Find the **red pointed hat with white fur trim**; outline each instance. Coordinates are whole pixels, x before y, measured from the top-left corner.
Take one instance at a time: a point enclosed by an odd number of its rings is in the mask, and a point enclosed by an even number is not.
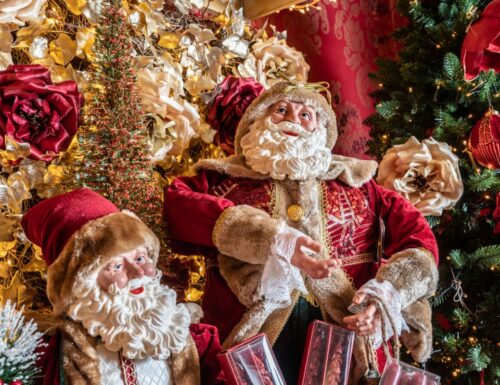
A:
[[[102,196],[87,188],[83,188],[47,199],[37,204],[24,215],[21,224],[29,240],[41,247],[44,258],[48,266],[47,294],[55,315],[62,315],[71,303],[73,288],[77,285],[86,284],[89,280],[96,279],[99,272],[111,258],[130,251],[140,246],[146,247],[149,256],[155,265],[158,259],[160,243],[155,234],[139,219],[131,212],[120,212],[116,206]]]

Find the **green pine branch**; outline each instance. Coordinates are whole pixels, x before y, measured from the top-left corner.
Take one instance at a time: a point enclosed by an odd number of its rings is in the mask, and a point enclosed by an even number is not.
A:
[[[489,355],[483,351],[481,345],[477,345],[467,350],[467,357],[468,363],[463,367],[462,371],[466,373],[472,371],[480,371],[486,369],[490,363],[491,359]]]

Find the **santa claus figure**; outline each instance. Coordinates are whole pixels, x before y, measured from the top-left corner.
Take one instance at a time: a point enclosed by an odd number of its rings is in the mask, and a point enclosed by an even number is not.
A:
[[[288,385],[296,383],[308,324],[314,319],[322,318],[357,331],[351,383],[359,383],[370,367],[382,369],[385,359],[380,348],[375,355],[373,350],[395,333],[400,336],[417,361],[428,359],[432,348],[431,311],[427,298],[434,293],[438,278],[436,265],[438,254],[435,238],[424,217],[404,198],[377,185],[372,178],[377,170],[377,162],[333,155],[331,151],[337,138],[336,117],[330,105],[314,85],[283,82],[275,85],[259,96],[246,111],[237,128],[235,139],[235,155],[224,159],[204,160],[195,165],[196,176],[177,178],[166,191],[165,216],[178,250],[187,253],[194,244],[207,255],[208,275],[203,304],[205,321],[217,326],[226,347],[260,332],[265,332],[271,342]]]
[[[190,332],[191,319],[202,314],[195,304],[191,307],[176,303],[176,292],[160,283],[161,274],[156,268],[160,243],[154,233],[131,212],[121,212],[108,200],[88,189],[82,189],[48,199],[36,205],[23,217],[22,224],[28,239],[41,246],[48,267],[47,282],[47,294],[53,309],[50,317],[59,332],[51,340],[51,352],[45,354],[47,361],[44,365],[44,384],[93,385],[196,385],[200,384],[200,368],[197,348]],[[193,330],[196,339],[203,347],[203,360],[214,360],[217,341],[208,341],[213,337],[208,326],[196,325]],[[215,379],[216,373],[205,373],[205,379]],[[207,354],[207,347],[213,350]]]

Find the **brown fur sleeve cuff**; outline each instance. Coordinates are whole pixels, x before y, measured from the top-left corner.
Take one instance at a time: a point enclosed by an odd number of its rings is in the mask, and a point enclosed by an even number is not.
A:
[[[239,205],[225,209],[217,221],[212,234],[213,242],[218,249],[220,253],[253,264],[265,264],[273,242],[279,229],[280,222],[272,218],[265,211],[246,205]]]
[[[410,248],[399,252],[393,255],[384,266],[380,268],[376,276],[377,280],[387,280],[392,283],[401,296],[401,303],[403,309],[420,298],[426,298],[434,294],[438,279],[438,270],[432,253],[425,249],[421,248]]]

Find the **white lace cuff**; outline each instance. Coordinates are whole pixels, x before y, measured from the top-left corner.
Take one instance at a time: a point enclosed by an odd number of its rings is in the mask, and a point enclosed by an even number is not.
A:
[[[291,298],[290,294],[295,288],[303,293],[307,292],[303,279],[298,268],[291,265],[290,261],[295,249],[297,239],[305,235],[301,232],[285,225],[281,225],[271,246],[270,254],[264,266],[263,272],[260,284],[257,290],[257,299],[264,299],[268,306],[275,308],[283,308],[291,305]]]
[[[370,303],[372,299],[376,299],[382,302],[387,312],[382,312],[383,322],[379,323],[374,334],[372,335],[375,348],[377,348],[382,344],[384,334],[387,341],[394,333],[389,317],[394,321],[395,332],[399,336],[402,330],[409,330],[401,314],[401,299],[399,294],[392,284],[386,280],[380,282],[375,279],[373,279],[364,284],[356,293],[359,294],[366,294],[365,300],[360,305],[352,304],[349,308],[349,310],[354,313],[359,313]],[[384,324],[384,333],[383,335],[381,325]]]

